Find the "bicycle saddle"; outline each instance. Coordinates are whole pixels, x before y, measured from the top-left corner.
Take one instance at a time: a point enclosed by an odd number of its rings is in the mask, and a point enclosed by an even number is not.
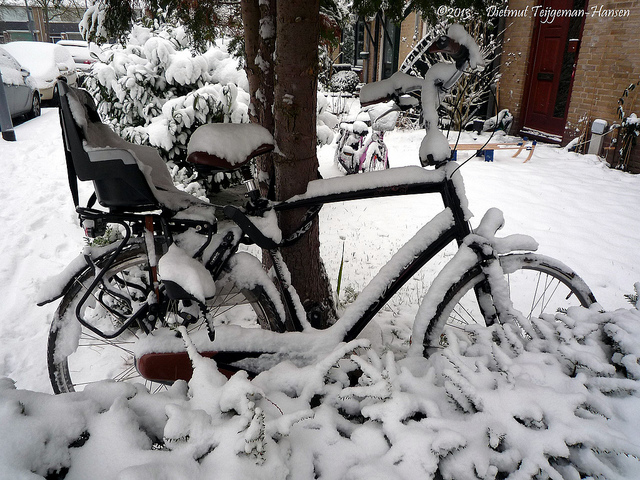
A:
[[[272,151],[275,147],[274,139],[268,130],[257,124],[207,124],[198,128],[192,135],[187,148],[187,161],[196,165],[208,167],[215,171],[227,171],[239,169],[255,157]]]

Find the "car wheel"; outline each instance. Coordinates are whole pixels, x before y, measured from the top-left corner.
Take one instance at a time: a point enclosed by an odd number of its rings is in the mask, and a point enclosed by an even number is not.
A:
[[[40,116],[41,112],[41,105],[40,96],[39,94],[36,90],[33,94],[32,103],[32,107],[27,116],[30,119]]]

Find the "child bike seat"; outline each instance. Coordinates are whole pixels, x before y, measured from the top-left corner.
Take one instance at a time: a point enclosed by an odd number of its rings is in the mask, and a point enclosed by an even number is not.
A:
[[[210,222],[215,221],[214,210],[210,204],[176,188],[165,163],[154,148],[138,145],[125,141],[106,125],[101,122],[94,102],[88,92],[70,87],[64,82],[58,82],[60,102],[60,117],[65,147],[70,185],[76,206],[78,206],[77,185],[74,178],[93,181],[98,202],[113,212],[128,212],[147,211],[161,208],[173,212],[180,212],[185,219],[190,216]]]
[[[187,152],[187,161],[195,165],[209,168],[213,171],[220,172],[230,171],[238,169],[245,165],[254,157],[273,151],[275,147],[274,139],[268,130],[257,124],[208,124],[200,127],[193,133],[189,142]]]

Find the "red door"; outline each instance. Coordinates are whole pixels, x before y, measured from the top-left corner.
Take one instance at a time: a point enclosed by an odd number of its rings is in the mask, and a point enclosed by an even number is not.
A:
[[[528,88],[525,92],[523,132],[535,136],[546,138],[547,140],[560,142],[564,132],[572,82],[584,17],[556,17],[551,22],[549,17],[537,15],[530,57],[532,61],[529,77]],[[585,8],[585,0],[543,0],[538,12],[566,10],[581,10]]]

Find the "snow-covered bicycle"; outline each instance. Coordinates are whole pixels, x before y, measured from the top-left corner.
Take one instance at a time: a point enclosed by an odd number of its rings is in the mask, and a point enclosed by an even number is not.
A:
[[[207,124],[194,133],[189,146],[189,161],[215,171],[242,170],[249,197],[245,208],[223,207],[225,220],[217,220],[212,206],[176,189],[163,162],[154,150],[126,143],[100,122],[91,99],[85,92],[60,84],[61,116],[72,194],[88,238],[103,235],[110,225],[118,227],[123,238],[107,246],[87,246],[82,255],[42,291],[41,305],[62,298],[50,328],[47,357],[51,382],[56,392],[74,391],[101,379],[129,380],[137,377],[159,386],[191,377],[191,366],[183,334],[201,355],[214,358],[220,370],[229,374],[242,369],[255,374],[284,361],[308,365],[332,351],[338,344],[354,340],[397,291],[450,243],[459,249],[433,281],[420,306],[413,327],[410,355],[431,355],[470,323],[515,322],[526,336],[527,317],[579,305],[588,306],[595,302],[592,292],[576,273],[560,262],[534,253],[536,242],[526,236],[495,237],[504,220],[499,210],[491,209],[473,231],[468,221],[470,216],[458,163],[446,161],[448,155],[437,141],[421,147],[421,159],[434,168],[406,167],[310,182],[305,193],[279,203],[262,199],[248,164],[252,158],[274,148],[270,134],[258,125]],[[331,327],[320,331],[312,327],[290,280],[290,274],[279,249],[302,238],[324,204],[361,199],[416,194],[439,194],[445,207],[391,258]],[[465,60],[440,69],[445,74],[425,80],[403,77],[376,84],[363,92],[370,101],[399,96],[432,83],[442,89],[446,83],[439,80],[468,68],[473,46],[466,33],[454,29],[436,45]],[[296,209],[305,210],[296,233],[285,239],[278,227],[277,212]],[[76,179],[93,181],[96,196],[80,207]],[[245,244],[256,244],[269,254],[273,266],[267,273],[258,258],[240,248]],[[436,138],[431,128],[426,137]],[[94,208],[95,199],[103,208]]]
[[[400,108],[392,101],[366,109],[371,127],[371,134],[366,123],[360,120],[356,120],[352,122],[342,122],[339,127],[337,146],[335,154],[335,163],[344,173],[349,174],[384,170],[389,168],[388,148],[384,142],[384,132],[392,131],[395,127]]]

